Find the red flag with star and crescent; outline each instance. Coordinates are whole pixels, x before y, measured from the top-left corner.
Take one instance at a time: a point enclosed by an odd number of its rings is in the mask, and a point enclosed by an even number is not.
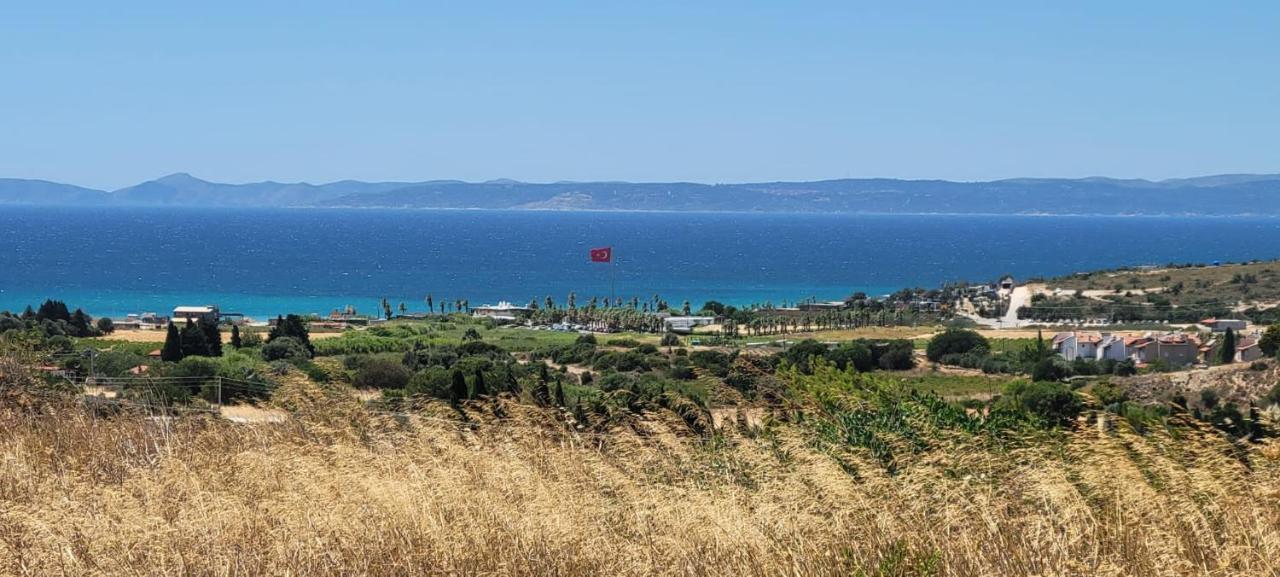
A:
[[[594,248],[590,249],[590,258],[591,262],[604,263],[610,263],[612,259],[612,247],[602,247],[600,248]]]

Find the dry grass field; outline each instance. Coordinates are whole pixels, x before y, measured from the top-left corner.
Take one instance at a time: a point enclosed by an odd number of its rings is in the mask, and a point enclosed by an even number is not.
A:
[[[854,450],[847,457],[851,470],[816,450],[801,425],[776,421],[759,431],[728,429],[713,437],[692,436],[674,417],[653,414],[600,435],[567,434],[556,411],[497,400],[468,404],[466,427],[451,418],[373,414],[344,391],[294,382],[277,392],[274,403],[292,415],[286,423],[242,425],[199,415],[157,420],[140,415],[94,416],[77,406],[7,407],[0,414],[0,574],[20,576],[78,575],[296,576],[515,575],[1125,575],[1276,575],[1280,568],[1280,457],[1275,446],[1234,447],[1215,433],[1190,425],[1173,436],[1163,430],[1137,435],[1122,422],[1100,427],[1090,421],[1062,436],[997,451],[964,439],[905,457],[893,476]]]

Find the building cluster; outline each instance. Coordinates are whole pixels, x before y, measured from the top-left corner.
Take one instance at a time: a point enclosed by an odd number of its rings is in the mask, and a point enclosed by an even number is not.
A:
[[[1141,334],[1125,334],[1091,331],[1072,331],[1055,334],[1052,343],[1053,349],[1066,360],[1119,361],[1131,360],[1140,367],[1159,362],[1170,367],[1183,367],[1196,364],[1212,364],[1222,357],[1221,348],[1225,343],[1224,334],[1230,329],[1236,336],[1232,358],[1237,362],[1250,362],[1262,358],[1263,354],[1259,346],[1259,334],[1245,334],[1247,322],[1230,319],[1207,319],[1199,323],[1209,331],[1207,337],[1197,332],[1148,332]]]

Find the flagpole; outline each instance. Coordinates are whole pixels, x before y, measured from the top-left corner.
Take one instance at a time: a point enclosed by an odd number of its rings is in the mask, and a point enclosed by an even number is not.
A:
[[[611,277],[611,298],[610,307],[612,307],[616,298],[616,270],[617,262],[616,255],[612,254],[612,249],[610,250],[611,261],[610,265]]]

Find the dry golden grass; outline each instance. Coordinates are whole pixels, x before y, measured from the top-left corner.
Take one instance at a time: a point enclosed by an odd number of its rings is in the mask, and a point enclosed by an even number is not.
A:
[[[765,433],[731,431],[711,440],[690,436],[674,419],[657,414],[601,436],[563,434],[554,412],[497,400],[468,407],[466,427],[442,419],[371,414],[348,395],[295,382],[279,394],[279,404],[295,412],[287,424],[238,425],[206,417],[157,420],[139,416],[96,417],[76,408],[48,408],[41,414],[12,410],[0,413],[0,575],[369,575],[1275,575],[1280,569],[1280,485],[1274,448],[1249,449],[1252,467],[1242,466],[1224,440],[1208,432],[1192,430],[1180,441],[1160,432],[1141,437],[1120,425],[1084,426],[1061,441],[995,455],[965,440],[906,459],[898,476],[888,476],[870,460],[853,457],[855,476],[812,448],[799,426],[776,423]]]

